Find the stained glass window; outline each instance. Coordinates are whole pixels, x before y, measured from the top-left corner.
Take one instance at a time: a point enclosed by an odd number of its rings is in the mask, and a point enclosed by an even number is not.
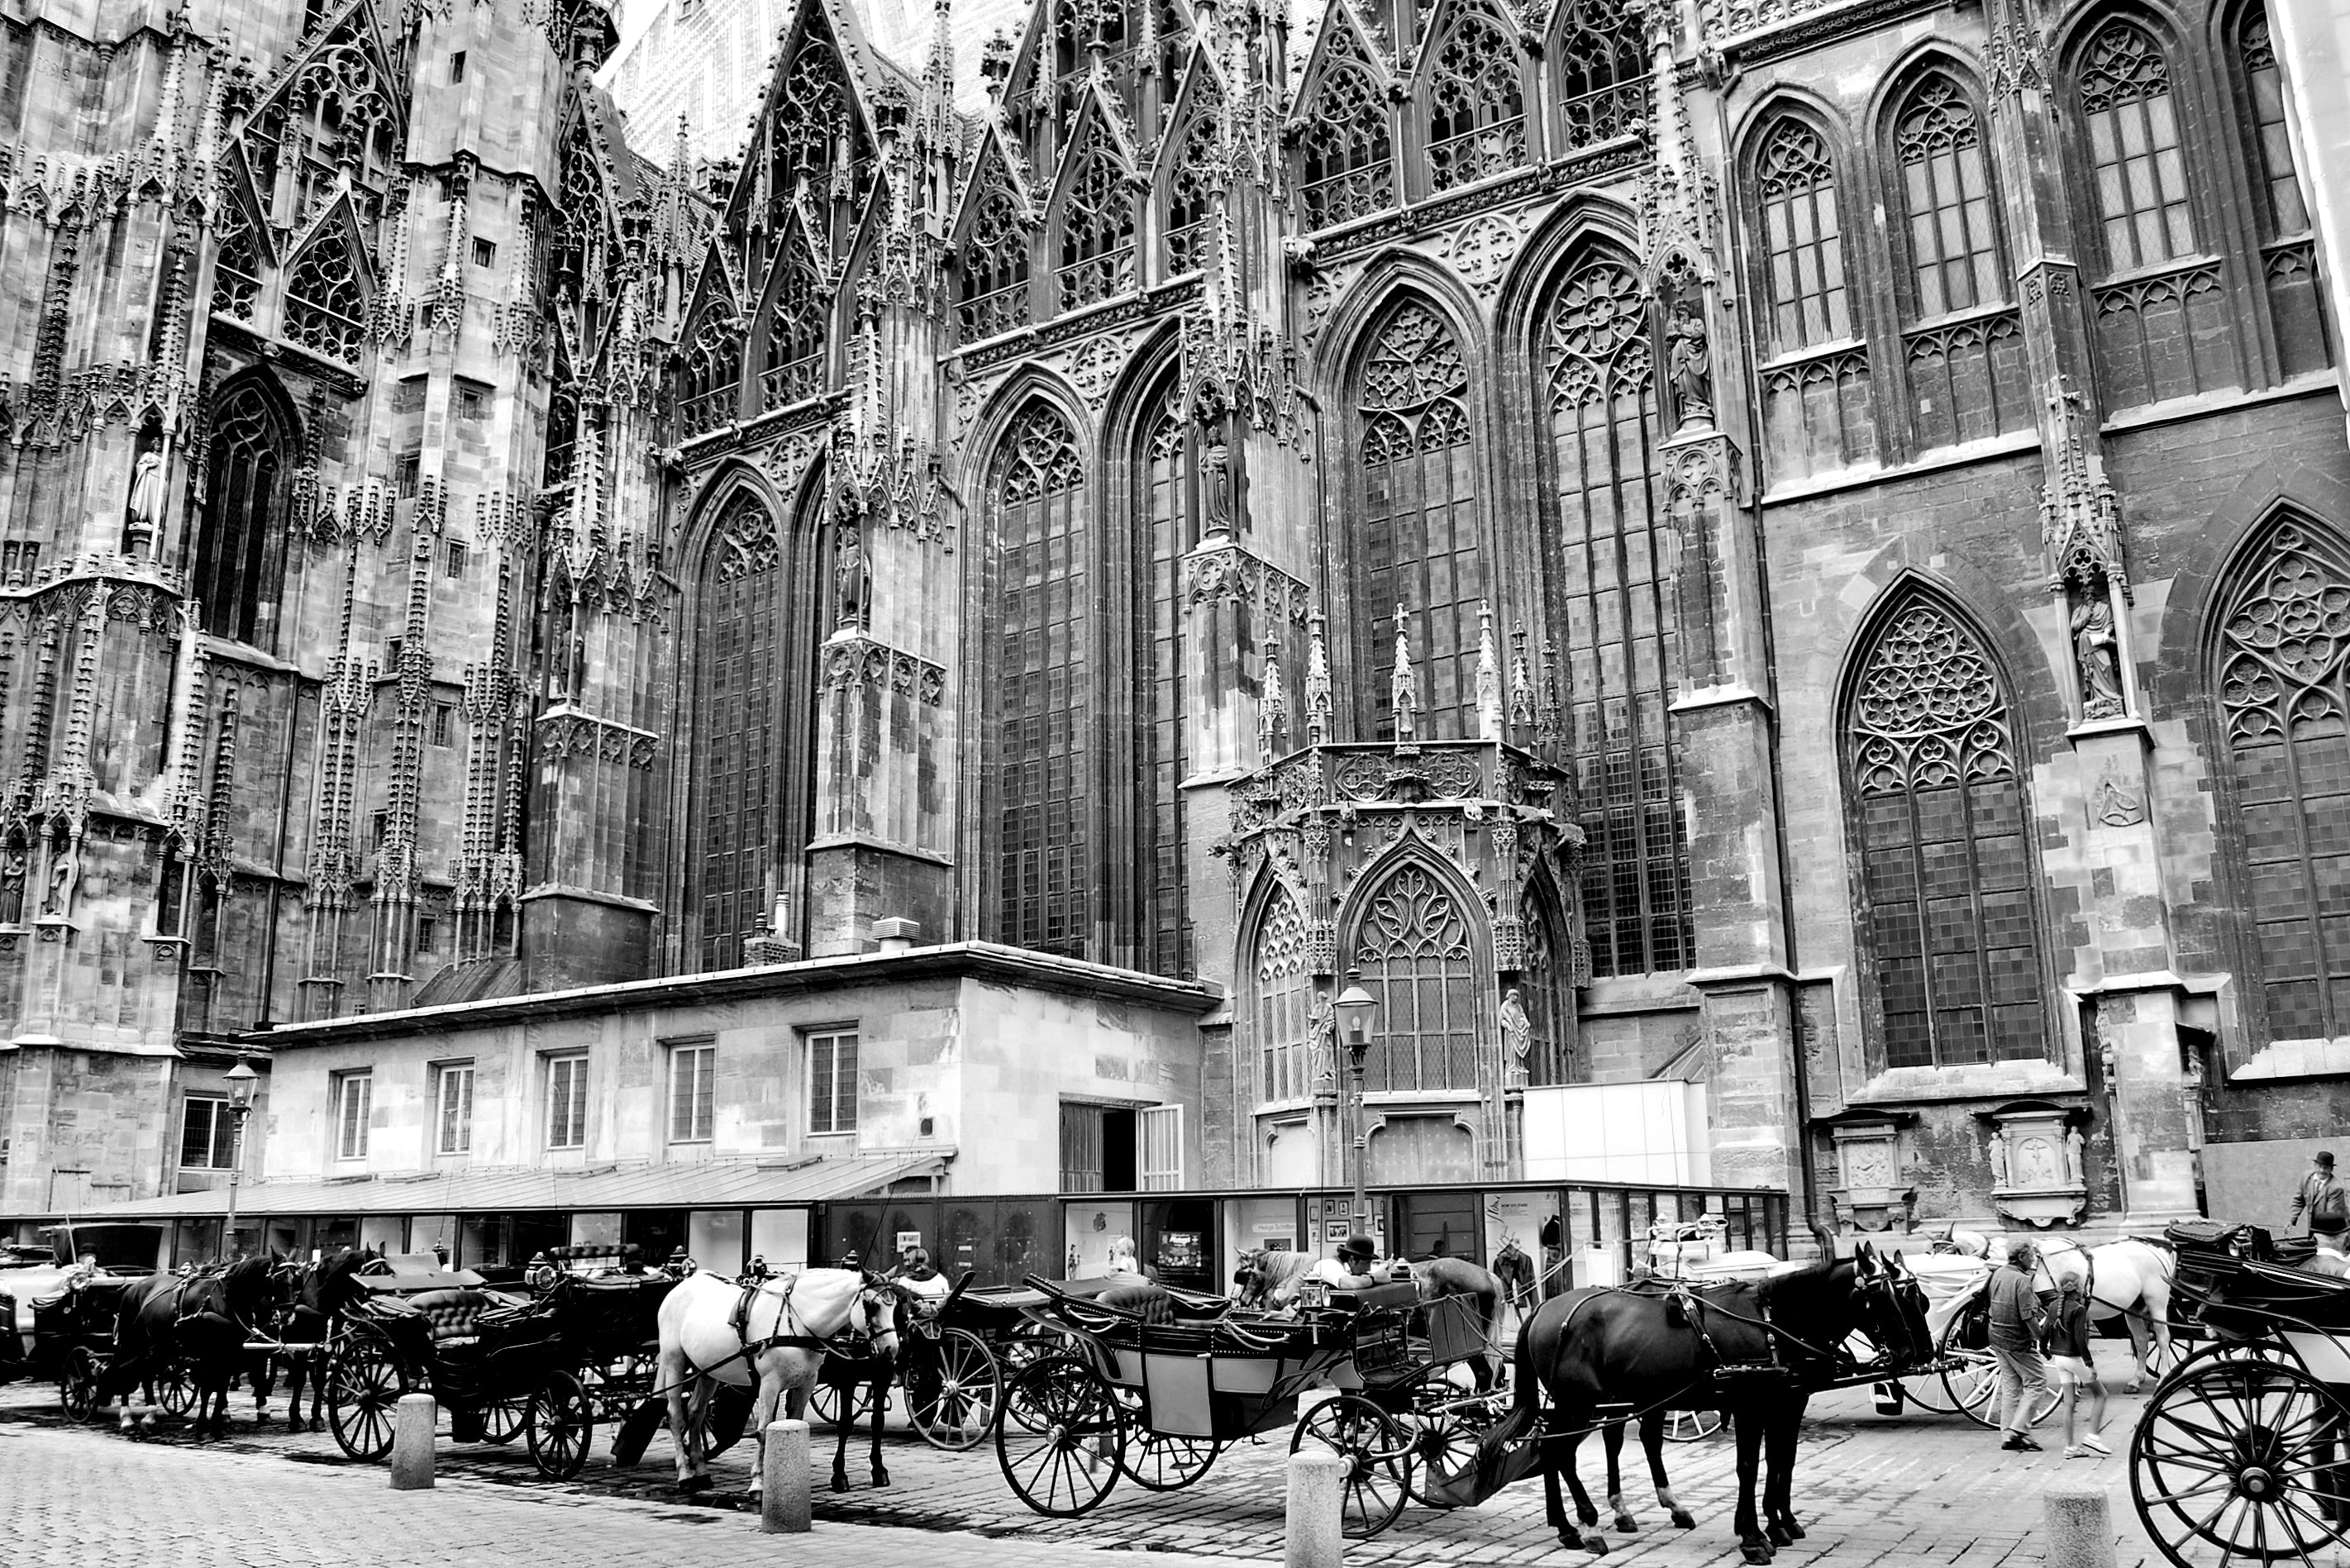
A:
[[[231,389],[214,411],[205,472],[206,494],[192,586],[207,633],[248,643],[267,639],[274,629],[283,558],[274,544],[286,527],[286,459],[290,436],[274,405],[257,384],[248,381]]]
[[[1088,747],[1092,720],[1085,630],[1090,603],[1081,516],[1082,474],[1074,433],[1058,411],[1038,402],[1022,410],[999,448],[990,483],[994,536],[992,625],[994,653],[987,738],[993,751],[997,862],[992,939],[1041,950],[1083,957],[1090,932],[1091,789]]]
[[[1378,1037],[1366,1064],[1365,1086],[1367,1093],[1477,1087],[1477,1027],[1471,931],[1467,912],[1446,884],[1422,865],[1407,862],[1396,868],[1371,896],[1354,937],[1355,961],[1364,985],[1379,1001]]]
[[[1849,795],[1862,863],[1864,929],[1877,978],[1886,1067],[1937,1066],[2039,1057],[2046,1051],[2046,1012],[2022,777],[2017,764],[2008,705],[1989,655],[1973,635],[1930,598],[1911,591],[1877,623],[1846,720]]]
[[[1180,647],[1178,641],[1181,560],[1190,542],[1184,494],[1188,470],[1184,423],[1170,400],[1146,421],[1139,470],[1141,527],[1136,540],[1140,592],[1137,596],[1138,653],[1146,723],[1142,731],[1144,789],[1143,817],[1149,837],[1139,859],[1146,872],[1142,967],[1158,973],[1180,977],[1188,966],[1181,779],[1185,775]]]
[[[1659,516],[1655,374],[1643,291],[1630,265],[1613,257],[1594,257],[1568,273],[1555,297],[1545,329],[1543,366],[1561,575],[1566,597],[1565,652],[1586,845],[1582,893],[1595,975],[1606,976],[1685,969],[1694,961],[1688,847],[1679,801],[1676,758],[1667,713],[1679,678],[1680,640],[1670,582],[1674,535]]]
[[[1895,153],[1899,165],[1915,289],[1914,313],[1930,317],[2004,299],[1983,135],[1972,103],[1949,78],[1935,73],[1925,78],[1911,91],[1895,126]]]
[[[1406,613],[1417,679],[1418,733],[1422,739],[1473,736],[1479,606],[1486,592],[1477,539],[1477,476],[1467,403],[1468,379],[1460,342],[1451,327],[1424,303],[1408,299],[1391,311],[1374,333],[1358,378],[1359,457],[1363,510],[1354,534],[1355,568],[1361,593],[1362,666],[1371,671],[1378,739],[1395,735],[1391,691],[1398,606]]]
[[[781,628],[783,588],[775,522],[764,507],[746,496],[732,503],[706,547],[701,568],[693,648],[695,765],[691,830],[697,840],[691,863],[689,907],[698,915],[702,969],[732,969],[743,963],[743,941],[754,935],[769,909],[771,870],[777,861],[779,701],[784,675]]]
[[[2267,1036],[2275,1041],[2333,1039],[2350,1032],[2350,560],[2334,541],[2290,518],[2273,527],[2250,570],[2223,602],[2218,687],[2246,879],[2240,906],[2250,912],[2260,981],[2245,992],[2264,1016]]]
[[[1439,46],[1428,91],[1430,119],[1427,153],[1433,187],[1441,191],[1467,184],[1523,165],[1527,156],[1520,49],[1515,39],[1485,16],[1465,12]]]
[[[1773,352],[1783,353],[1848,337],[1852,330],[1846,295],[1835,171],[1826,143],[1816,130],[1798,119],[1782,119],[1765,137],[1756,161],[1755,179],[1762,225]]]
[[[1270,898],[1259,927],[1255,947],[1253,1024],[1260,1064],[1259,1100],[1278,1101],[1305,1098],[1311,1091],[1310,1015],[1313,999],[1305,921],[1290,893],[1279,889]]]
[[[2129,271],[2198,253],[2168,60],[2150,35],[2130,22],[2116,20],[2102,26],[2083,57],[2075,86],[2087,132],[2107,266],[2112,271]]]

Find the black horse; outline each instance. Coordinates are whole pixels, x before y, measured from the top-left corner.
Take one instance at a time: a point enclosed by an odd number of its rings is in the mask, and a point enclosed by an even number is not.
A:
[[[1659,1284],[1575,1290],[1539,1307],[1517,1341],[1517,1425],[1540,1429],[1548,1521],[1565,1544],[1605,1553],[1604,1538],[1582,1535],[1565,1515],[1558,1480],[1564,1469],[1583,1527],[1596,1526],[1599,1517],[1573,1467],[1580,1438],[1605,1421],[1611,1505],[1619,1532],[1638,1528],[1622,1501],[1618,1465],[1624,1424],[1637,1420],[1659,1502],[1682,1530],[1696,1523],[1672,1495],[1662,1460],[1662,1423],[1668,1411],[1720,1409],[1735,1421],[1740,1492],[1734,1524],[1746,1562],[1760,1564],[1804,1534],[1791,1506],[1792,1472],[1799,1426],[1810,1396],[1854,1370],[1845,1341],[1862,1332],[1887,1359],[1886,1376],[1931,1356],[1923,1293],[1905,1269],[1881,1262],[1866,1243],[1853,1260],[1818,1262],[1760,1281],[1680,1291]],[[1754,1481],[1767,1449],[1768,1471],[1758,1520]],[[1546,1422],[1536,1388],[1549,1395]]]
[[[846,1461],[848,1442],[858,1414],[869,1412],[871,1485],[879,1489],[892,1484],[881,1453],[882,1432],[889,1389],[897,1376],[898,1358],[906,1341],[909,1296],[901,1286],[866,1272],[867,1287],[880,1291],[890,1313],[886,1324],[877,1319],[875,1337],[847,1341],[856,1355],[828,1348],[817,1366],[816,1380],[833,1392],[839,1408],[835,1461],[829,1487],[836,1494],[850,1490]]]
[[[115,1324],[114,1353],[99,1382],[99,1403],[121,1399],[120,1429],[130,1432],[134,1419],[127,1397],[134,1386],[149,1386],[184,1365],[197,1390],[193,1412],[197,1438],[226,1435],[228,1391],[240,1374],[255,1374],[256,1355],[244,1347],[271,1314],[271,1261],[265,1257],[248,1257],[193,1275],[155,1274],[136,1282],[123,1292]]]
[[[276,1295],[273,1328],[276,1339],[287,1347],[278,1355],[288,1373],[288,1429],[303,1430],[302,1399],[307,1387],[311,1399],[307,1429],[322,1431],[328,1352],[347,1312],[365,1293],[357,1281],[358,1267],[374,1254],[348,1248],[318,1261],[305,1263],[277,1262],[271,1274]]]

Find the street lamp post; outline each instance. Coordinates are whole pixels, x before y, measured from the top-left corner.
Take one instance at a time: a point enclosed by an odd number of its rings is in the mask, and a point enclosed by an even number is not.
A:
[[[226,1210],[221,1248],[224,1257],[234,1257],[237,1201],[242,1163],[242,1142],[244,1125],[253,1108],[253,1098],[259,1076],[250,1066],[243,1054],[226,1075],[230,1096],[229,1108],[233,1123],[231,1159]]]
[[[1348,1056],[1352,1080],[1350,1128],[1353,1155],[1351,1213],[1355,1234],[1367,1234],[1370,1229],[1365,1179],[1367,1140],[1364,1103],[1366,1058],[1371,1043],[1371,1027],[1378,1002],[1359,985],[1359,970],[1349,969],[1347,987],[1334,1002],[1339,1033]]]

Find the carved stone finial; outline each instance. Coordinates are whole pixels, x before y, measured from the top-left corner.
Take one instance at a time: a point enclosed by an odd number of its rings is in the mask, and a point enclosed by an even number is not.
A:
[[[1305,692],[1308,744],[1317,746],[1329,742],[1334,703],[1326,639],[1326,618],[1317,610],[1310,616],[1308,662]]]
[[[1416,689],[1416,675],[1412,662],[1407,616],[1404,607],[1399,604],[1395,617],[1396,639],[1391,683],[1391,699],[1395,728],[1395,743],[1399,749],[1416,749],[1416,716],[1419,704]]]
[[[1475,674],[1475,692],[1479,722],[1479,739],[1490,741],[1504,740],[1502,679],[1490,601],[1480,601],[1478,658]]]
[[[1522,744],[1528,740],[1534,722],[1533,683],[1526,656],[1527,631],[1521,628],[1512,633],[1513,650],[1508,685],[1508,712],[1510,726]]]
[[[1555,644],[1546,636],[1541,646],[1541,692],[1536,710],[1537,741],[1545,752],[1555,754],[1563,742],[1563,712],[1557,678]]]
[[[1283,752],[1285,730],[1286,708],[1283,676],[1279,662],[1279,640],[1268,638],[1265,644],[1265,659],[1261,688],[1257,727],[1259,753],[1262,762],[1269,763]]]

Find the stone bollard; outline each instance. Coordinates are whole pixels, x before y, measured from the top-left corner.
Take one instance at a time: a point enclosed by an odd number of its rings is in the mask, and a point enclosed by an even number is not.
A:
[[[1342,1455],[1323,1448],[1308,1448],[1291,1454],[1286,1468],[1284,1568],[1340,1568],[1343,1559],[1342,1513],[1345,1484],[1351,1471],[1351,1462]]]
[[[390,1485],[393,1490],[427,1490],[434,1488],[435,1440],[438,1411],[434,1398],[430,1394],[413,1394],[401,1397],[396,1406],[395,1428],[390,1462]]]
[[[2075,1483],[2052,1486],[2043,1495],[2046,1542],[2044,1559],[2046,1568],[2116,1568],[2116,1544],[2106,1492],[2101,1488]]]
[[[761,1530],[765,1532],[805,1533],[812,1529],[809,1427],[805,1420],[777,1420],[766,1427],[762,1456]]]

